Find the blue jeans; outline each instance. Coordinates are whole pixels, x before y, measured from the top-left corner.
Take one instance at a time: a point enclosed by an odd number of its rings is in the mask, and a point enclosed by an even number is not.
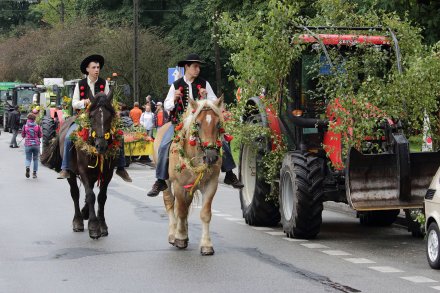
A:
[[[63,158],[61,168],[63,170],[70,170],[71,155],[73,146],[74,146],[72,141],[70,138],[71,133],[77,129],[78,127],[77,123],[73,123],[69,128],[66,134],[64,145]],[[117,164],[117,168],[125,168],[126,163],[125,158],[124,147],[124,143],[122,140],[121,144],[118,161]]]
[[[173,123],[165,133],[162,139],[158,152],[158,161],[156,167],[156,178],[158,179],[167,180],[169,177],[168,169],[169,165],[169,151],[170,147],[174,134],[174,129],[175,125]],[[236,167],[235,162],[234,162],[229,144],[223,140],[222,143],[223,152],[222,161],[221,171],[224,172],[230,171]]]
[[[32,159],[33,161],[33,171],[36,172],[38,171],[38,164],[40,147],[38,146],[25,146],[25,153],[26,157],[25,160],[25,164],[26,168],[29,168],[31,164]]]

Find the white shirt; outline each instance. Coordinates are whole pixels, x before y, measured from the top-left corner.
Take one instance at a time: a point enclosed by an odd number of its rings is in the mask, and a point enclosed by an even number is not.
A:
[[[170,111],[174,110],[174,94],[176,89],[175,88],[173,83],[171,86],[164,102],[164,106],[165,110]],[[206,83],[207,99],[215,101],[216,99],[217,101],[217,97],[213,91],[213,90],[208,81],[206,81]],[[192,92],[192,88],[191,84],[193,84],[187,80],[185,75],[183,79],[185,83],[189,86],[189,96],[193,99],[195,100]]]
[[[85,109],[84,100],[80,100],[80,94],[79,87],[79,83],[77,83],[75,87],[73,96],[72,101],[72,107],[74,110],[79,109]],[[93,83],[87,75],[87,82],[94,97],[95,93],[94,91],[95,89],[95,84],[97,80],[94,82]],[[110,89],[109,90],[109,85],[107,81],[105,81],[105,86],[104,93],[107,94],[109,93]]]
[[[151,112],[145,112],[147,111],[143,112],[140,118],[140,124],[143,125],[146,130],[150,130],[153,128],[154,124],[154,113],[150,111]]]

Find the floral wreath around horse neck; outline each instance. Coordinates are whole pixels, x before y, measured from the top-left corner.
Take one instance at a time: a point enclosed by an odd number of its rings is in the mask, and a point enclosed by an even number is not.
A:
[[[98,153],[95,146],[93,146],[93,140],[96,136],[96,132],[91,130],[91,125],[88,110],[81,110],[78,114],[75,120],[75,123],[78,124],[78,128],[69,136],[73,142],[77,150],[85,151],[88,155],[98,156]],[[119,129],[120,121],[119,117],[115,116],[112,120],[110,132],[104,133],[104,139],[109,142],[108,149],[104,155],[105,159],[110,157],[115,158],[119,154],[119,150],[121,146],[121,142],[123,141],[123,131]]]
[[[183,128],[183,122],[181,122],[174,128],[174,136],[173,141],[176,145],[175,151],[178,152],[181,160],[181,164],[176,164],[175,170],[180,173],[185,169],[190,169],[193,173],[197,174],[205,171],[208,167],[206,163],[197,166],[192,162],[197,158],[189,158],[186,154],[183,147],[183,142],[186,137],[186,132]],[[210,149],[214,149],[220,151],[220,155],[222,155],[222,144],[221,135],[229,143],[233,138],[233,136],[225,132],[223,125],[221,122],[218,127],[219,130],[217,139],[215,143],[211,142],[201,141],[197,127],[194,123],[189,132],[189,145],[193,147],[197,146],[202,150]],[[192,113],[195,113],[195,110],[192,110]]]

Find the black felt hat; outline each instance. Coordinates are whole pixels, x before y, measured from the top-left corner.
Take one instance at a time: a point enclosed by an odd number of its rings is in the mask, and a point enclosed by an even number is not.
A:
[[[96,55],[91,55],[85,58],[81,63],[80,68],[82,73],[88,75],[88,73],[86,70],[86,69],[90,63],[90,62],[94,62],[99,63],[101,70],[104,66],[104,57],[100,55],[98,55],[94,54]]]
[[[178,66],[180,67],[184,67],[185,64],[197,62],[196,63],[202,64],[206,64],[207,63],[201,60],[199,55],[192,53],[188,55],[185,60],[182,60],[178,62]]]

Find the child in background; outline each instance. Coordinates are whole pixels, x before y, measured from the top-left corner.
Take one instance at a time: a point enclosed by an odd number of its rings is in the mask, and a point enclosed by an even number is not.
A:
[[[25,138],[25,153],[26,157],[25,161],[26,171],[25,175],[28,179],[30,176],[30,168],[31,162],[33,159],[33,178],[37,178],[38,165],[40,146],[40,139],[42,136],[42,131],[39,125],[35,124],[36,114],[30,113],[27,117],[27,121],[23,128],[22,133],[22,137]]]

